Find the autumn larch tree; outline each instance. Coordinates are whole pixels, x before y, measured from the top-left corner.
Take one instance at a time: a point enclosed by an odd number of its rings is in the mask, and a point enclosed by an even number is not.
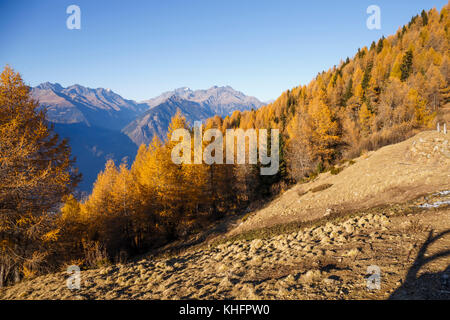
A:
[[[38,102],[31,98],[29,87],[24,84],[20,75],[7,66],[1,74],[0,79],[0,261],[0,285],[19,280],[23,276],[38,271],[45,263],[47,253],[43,242],[56,240],[58,231],[52,229],[53,213],[57,212],[64,197],[70,194],[79,180],[79,176],[73,168],[74,160],[70,157],[71,151],[66,140],[60,140],[47,123],[44,111],[39,110]]]

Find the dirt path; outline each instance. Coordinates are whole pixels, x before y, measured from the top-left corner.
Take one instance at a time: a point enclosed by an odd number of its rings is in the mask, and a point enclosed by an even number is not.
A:
[[[228,237],[247,231],[295,221],[315,220],[331,212],[335,213],[366,209],[377,206],[395,203],[402,203],[437,190],[450,189],[450,133],[445,134],[434,131],[425,131],[403,142],[381,148],[375,152],[371,152],[345,164],[343,171],[335,175],[329,172],[322,174],[313,182],[298,185],[287,191],[264,208],[254,213],[244,222],[229,232]]]

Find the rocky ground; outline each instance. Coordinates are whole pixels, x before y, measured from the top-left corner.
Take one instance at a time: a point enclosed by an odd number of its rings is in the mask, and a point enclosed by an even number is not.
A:
[[[0,298],[5,299],[319,299],[412,299],[450,299],[450,198],[447,191],[404,204],[375,209],[346,216],[331,216],[311,225],[282,234],[260,239],[245,239],[245,234],[238,240],[199,247],[171,257],[140,260],[142,261],[81,272],[81,289],[69,290],[66,285],[67,273],[63,272],[28,280],[0,292]],[[377,266],[380,271],[380,288],[369,290],[366,283],[377,284],[369,281],[368,266]]]
[[[242,219],[234,216],[219,235],[212,232],[210,236],[183,251],[169,256],[147,257],[131,263],[81,271],[81,288],[71,291],[67,286],[68,273],[64,272],[37,277],[0,290],[0,299],[387,299],[450,299],[450,147],[448,134],[427,131],[401,143],[385,147],[343,164],[337,172],[322,174],[313,181],[295,186],[261,209],[251,213]],[[380,288],[376,286],[376,275],[372,274],[373,270],[379,270]]]

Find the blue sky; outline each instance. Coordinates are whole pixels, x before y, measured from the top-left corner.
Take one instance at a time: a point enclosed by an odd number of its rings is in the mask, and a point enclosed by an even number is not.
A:
[[[107,0],[0,0],[0,67],[8,64],[21,73],[25,81],[32,86],[48,81],[67,86],[76,83],[95,88],[100,87],[109,88],[127,98],[139,101],[158,95],[162,92],[185,86],[195,89],[202,89],[217,85],[227,85],[264,101],[276,98],[285,90],[301,84],[307,84],[319,71],[326,70],[348,56],[353,56],[359,47],[367,45],[385,35],[390,35],[423,9],[435,7],[439,10],[446,4],[447,0],[409,0],[383,1],[379,0],[315,1],[287,0],[228,0],[224,1],[210,0],[133,0],[123,1]],[[66,8],[73,3],[81,8],[81,30],[66,29]],[[381,30],[370,30],[366,28],[367,7],[374,4],[381,8]]]

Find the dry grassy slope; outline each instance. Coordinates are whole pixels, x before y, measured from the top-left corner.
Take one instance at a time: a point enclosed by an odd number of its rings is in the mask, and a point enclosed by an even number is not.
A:
[[[310,299],[382,299],[386,298],[401,299],[450,299],[450,207],[437,209],[417,209],[416,203],[409,206],[398,206],[382,210],[378,210],[307,228],[265,239],[243,240],[222,244],[214,247],[191,250],[170,258],[144,259],[138,262],[81,272],[81,289],[71,291],[66,286],[67,274],[63,272],[39,277],[0,291],[0,299]],[[367,268],[373,265],[380,267],[381,285],[379,289],[367,290]],[[443,198],[439,195],[433,199],[421,199],[432,203]],[[450,195],[446,195],[444,201],[450,201]],[[430,235],[437,239],[429,239]]]
[[[336,176],[324,174],[315,182],[297,186],[257,213],[233,232],[242,231],[276,223],[324,216],[326,207],[338,210],[358,209],[384,203],[401,202],[425,193],[435,193],[406,203],[359,211],[351,214],[337,212],[311,226],[303,226],[282,234],[264,236],[260,239],[244,239],[224,242],[218,245],[193,248],[171,257],[150,258],[128,264],[83,271],[81,275],[81,289],[70,291],[66,285],[67,274],[63,272],[42,276],[24,281],[14,286],[0,290],[0,299],[304,299],[415,298],[450,299],[450,192],[436,193],[438,191],[449,190],[449,155],[448,136],[434,132],[424,132],[407,141],[381,149],[357,160]],[[367,290],[367,266],[377,265],[381,272],[381,289]],[[314,193],[298,194],[326,183],[334,184],[330,188]],[[431,203],[448,203],[436,209],[419,208],[418,204]]]
[[[230,231],[228,235],[235,235],[245,231],[298,221],[312,220],[322,217],[328,212],[345,212],[393,203],[402,203],[418,197],[418,196],[439,190],[450,189],[450,133],[445,134],[435,131],[426,131],[398,144],[386,146],[374,152],[370,152],[354,160],[355,164],[349,165],[337,175],[333,175],[328,172],[320,175],[315,181],[304,184],[300,184],[287,191],[267,206],[251,215],[246,221]],[[317,192],[308,191],[326,184],[332,184],[330,188]]]

